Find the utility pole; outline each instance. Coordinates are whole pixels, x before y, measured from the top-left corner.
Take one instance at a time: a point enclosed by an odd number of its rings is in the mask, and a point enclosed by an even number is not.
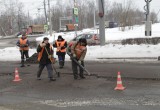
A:
[[[144,9],[146,12],[145,11],[146,16],[145,29],[145,36],[151,36],[152,32],[151,31],[151,26],[152,22],[150,20],[150,2],[153,0],[145,0],[146,4],[144,7]]]
[[[96,25],[96,3],[94,1],[94,8],[93,11],[94,9],[93,15],[94,13],[94,29]]]
[[[46,0],[44,0],[44,7],[45,19],[45,21],[46,19],[45,24],[47,24],[47,19],[46,6]]]
[[[74,4],[73,13],[73,21],[75,28],[75,34],[77,37],[77,31],[78,21],[79,23],[78,18],[78,9],[76,5],[76,0],[74,0]]]
[[[94,29],[96,25],[96,21],[95,14],[96,12],[94,8]]]
[[[103,46],[105,45],[105,18],[104,5],[104,0],[98,0],[99,2],[99,26],[100,40],[100,45]]]
[[[50,31],[49,30],[50,36],[51,38],[52,34],[52,28],[51,15],[50,4],[50,0],[48,0],[48,7],[49,19],[49,23],[48,23]]]
[[[30,15],[28,10],[28,26],[30,26]]]

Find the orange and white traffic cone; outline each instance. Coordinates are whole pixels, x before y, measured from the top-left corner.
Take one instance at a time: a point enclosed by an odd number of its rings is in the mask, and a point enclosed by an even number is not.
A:
[[[114,90],[124,90],[125,88],[124,86],[123,88],[121,77],[120,72],[118,72],[117,81],[117,85]]]
[[[20,76],[19,78],[18,68],[15,68],[15,78],[16,79],[12,80],[16,82],[21,81]]]

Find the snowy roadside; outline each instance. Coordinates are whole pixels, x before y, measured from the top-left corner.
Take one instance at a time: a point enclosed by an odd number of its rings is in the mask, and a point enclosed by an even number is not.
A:
[[[129,58],[132,58],[133,61],[135,57],[136,61],[137,60],[141,58],[147,60],[148,57],[148,60],[155,60],[159,55],[160,57],[160,44],[156,45],[128,45],[108,44],[110,45],[100,46],[89,46],[87,47],[88,51],[86,55],[86,56],[85,60],[90,61],[98,61],[109,60],[113,60],[117,59],[121,60]],[[18,47],[8,47],[10,48],[0,49],[0,61],[20,61],[20,53]],[[36,53],[36,49],[31,49],[30,48],[29,53],[30,56]],[[66,61],[69,61],[70,59],[68,55],[66,55]],[[56,59],[57,57],[56,52],[55,51],[54,56]]]
[[[160,37],[160,33],[159,29],[160,27],[160,23],[157,23],[152,25],[152,36],[146,36],[144,35],[145,29],[145,25],[140,25],[134,26],[132,30],[128,30],[128,28],[126,28],[126,31],[122,32],[124,31],[119,30],[118,26],[117,28],[107,28],[105,29],[105,33],[106,43],[113,42],[118,42],[125,39],[134,38],[145,38]],[[44,37],[47,37],[48,37],[50,42],[52,42],[59,37],[58,36],[58,35],[62,35],[65,39],[65,40],[69,41],[75,37],[75,32],[62,32],[58,33],[53,33],[51,37],[49,35],[47,36],[47,35],[40,37],[37,38],[36,41],[42,41]],[[79,34],[88,33],[98,33],[100,32],[96,29],[92,28],[87,28],[89,29],[84,29],[81,31],[77,31],[78,36]]]
[[[141,59],[148,60],[158,60],[156,59],[159,55],[160,57],[160,44],[154,45],[145,44],[139,45],[126,45],[114,44],[110,43],[112,44],[107,44],[104,46],[88,46],[88,51],[85,60],[92,61],[96,61],[113,60],[117,59],[121,60],[128,59],[135,60],[137,57],[137,60],[143,58]],[[110,41],[113,41],[117,43],[116,41],[121,41],[122,39],[133,38],[146,38],[146,36],[144,36],[144,25],[140,25],[142,26],[134,26],[133,30],[127,30],[124,32],[120,31],[118,28],[106,29],[106,43]],[[20,53],[18,47],[7,47],[9,48],[0,49],[0,61],[20,61]],[[53,33],[53,36],[50,37],[50,36],[45,35],[41,37],[36,38],[37,43],[42,41],[44,37],[48,37],[50,41],[50,43],[53,43],[54,39],[55,41],[59,35],[62,35],[65,39],[65,40],[69,41],[75,37],[75,33],[73,32],[67,32],[63,33]],[[160,36],[160,32],[159,30],[160,26],[160,22],[156,24],[152,25],[152,33],[153,33],[151,37],[147,37],[147,38],[156,37]],[[76,32],[79,34],[86,33],[95,33],[99,32],[95,29],[85,29],[81,31]],[[29,54],[31,57],[35,52],[36,54],[36,49],[30,49]],[[66,56],[66,60],[70,60],[69,56],[67,54]],[[54,55],[55,58],[57,58],[56,52]],[[0,42],[1,45],[3,45],[3,42]]]

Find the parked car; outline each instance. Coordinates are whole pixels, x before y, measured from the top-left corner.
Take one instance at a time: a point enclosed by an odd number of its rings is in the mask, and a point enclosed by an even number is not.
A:
[[[99,35],[98,34],[90,33],[83,33],[85,34],[81,34],[76,37],[69,42],[70,43],[68,44],[73,43],[77,41],[81,38],[85,38],[87,41],[88,45],[99,45],[100,43]]]

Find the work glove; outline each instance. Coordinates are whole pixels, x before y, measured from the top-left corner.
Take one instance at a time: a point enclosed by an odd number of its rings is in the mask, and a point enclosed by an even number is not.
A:
[[[73,58],[76,58],[76,54],[73,54]]]
[[[78,63],[81,64],[81,61],[79,59]]]
[[[49,54],[48,59],[51,59],[52,57],[52,55],[50,55]]]
[[[25,44],[24,47],[28,47],[28,44]]]
[[[26,46],[23,44],[21,45],[19,46],[23,48]]]
[[[60,48],[62,49],[61,50],[65,49],[65,46],[64,46]]]
[[[46,45],[47,44],[43,43],[39,45],[42,47],[45,47]]]

